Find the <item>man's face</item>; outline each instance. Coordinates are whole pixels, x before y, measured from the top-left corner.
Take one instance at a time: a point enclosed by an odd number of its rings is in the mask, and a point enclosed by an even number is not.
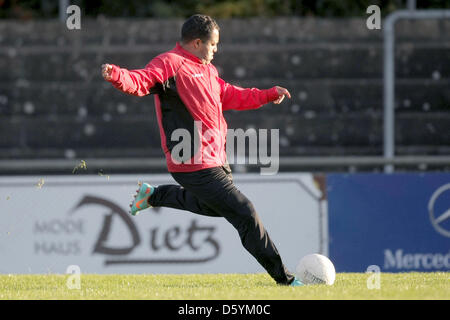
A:
[[[197,56],[201,59],[203,64],[208,64],[212,61],[214,57],[214,53],[217,52],[217,48],[219,40],[219,31],[215,28],[212,33],[210,38],[205,42],[201,41],[202,40],[199,41],[198,52]]]

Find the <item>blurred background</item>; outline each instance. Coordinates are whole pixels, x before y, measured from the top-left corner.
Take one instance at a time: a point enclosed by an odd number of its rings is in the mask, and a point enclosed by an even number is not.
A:
[[[225,115],[230,128],[280,129],[280,171],[337,172],[382,172],[387,160],[383,156],[383,75],[384,22],[387,16],[399,10],[450,9],[450,1],[365,0],[349,1],[251,0],[247,1],[219,0],[192,1],[148,0],[124,1],[100,0],[71,1],[41,0],[0,0],[0,174],[16,174],[69,173],[83,159],[88,167],[83,173],[162,173],[166,171],[155,114],[153,96],[138,98],[118,91],[102,79],[100,69],[101,63],[112,63],[128,69],[141,69],[159,53],[173,48],[180,37],[181,26],[185,19],[196,12],[214,16],[221,28],[219,51],[213,62],[224,80],[239,86],[265,88],[279,85],[290,89],[293,98],[279,105],[269,104],[257,110],[241,112],[226,111]],[[450,23],[448,19],[401,19],[395,25],[395,147],[396,171],[450,171]],[[81,8],[81,29],[69,30],[66,25],[68,15],[65,10],[71,3]],[[381,8],[381,30],[366,28],[367,7],[374,4]],[[243,165],[233,169],[239,171],[257,171],[257,166]]]

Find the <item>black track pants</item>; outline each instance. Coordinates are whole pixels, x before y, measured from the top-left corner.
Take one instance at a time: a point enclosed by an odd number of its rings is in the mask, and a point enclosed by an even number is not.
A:
[[[210,168],[193,172],[171,173],[172,177],[181,185],[161,185],[156,188],[149,201],[150,205],[156,207],[167,207],[190,211],[197,214],[215,217],[223,217],[235,227],[246,250],[252,254],[278,284],[289,284],[293,281],[294,277],[285,267],[279,254],[274,244],[271,240],[252,204],[249,199],[237,189],[232,180],[231,171],[228,166]]]

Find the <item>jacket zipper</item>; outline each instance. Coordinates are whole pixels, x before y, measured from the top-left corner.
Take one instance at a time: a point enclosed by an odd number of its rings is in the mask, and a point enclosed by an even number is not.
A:
[[[222,149],[223,145],[221,139],[222,139],[221,124],[221,114],[219,106],[219,104],[214,98],[214,101],[217,105],[218,128],[220,141],[218,142],[220,143],[216,143],[218,146],[218,152],[217,156],[219,160],[220,161],[221,161]],[[210,88],[212,96],[214,97],[214,95],[212,87],[212,81],[210,69],[211,68],[208,64],[208,77],[210,84]]]

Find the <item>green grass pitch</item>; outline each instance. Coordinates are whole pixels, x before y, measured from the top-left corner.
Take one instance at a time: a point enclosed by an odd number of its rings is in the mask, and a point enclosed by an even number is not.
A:
[[[369,289],[367,285],[370,276],[375,274],[355,273],[338,273],[333,286],[319,285],[311,285],[299,287],[278,286],[267,274],[198,274],[176,275],[108,275],[80,274],[80,289],[68,289],[67,284],[70,275],[0,275],[0,299],[28,300],[33,299],[62,299],[66,300],[77,299],[120,299],[173,300],[313,300],[325,300],[329,299],[342,300],[371,300],[379,299],[388,300],[392,299],[397,300],[419,299],[424,300],[450,300],[450,272],[437,272],[435,273],[380,273],[379,289]]]

